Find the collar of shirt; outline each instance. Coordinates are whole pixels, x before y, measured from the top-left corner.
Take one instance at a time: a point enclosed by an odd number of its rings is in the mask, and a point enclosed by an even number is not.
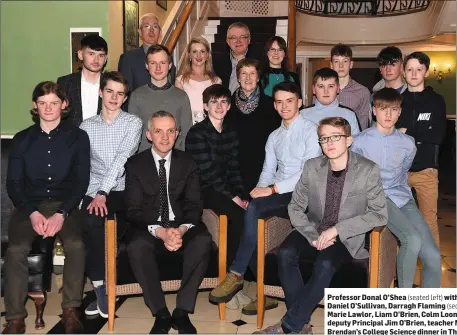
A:
[[[83,73],[81,73],[81,79],[82,83],[85,83],[91,85],[97,86],[97,85],[99,86],[100,84],[100,80],[101,76],[100,74],[95,82],[91,82],[87,81],[87,79],[85,78]]]
[[[368,128],[374,133],[378,136],[378,137],[383,138],[395,135],[399,132],[397,129],[393,129],[395,130],[390,134],[385,134],[380,131],[376,128],[376,125],[372,126],[374,127]]]
[[[172,151],[171,151],[163,158],[156,153],[153,148],[152,146],[151,148],[151,152],[155,162],[156,166],[159,167],[160,165],[159,161],[163,159],[167,160],[166,161],[165,165],[167,165],[169,164],[171,159],[171,155]]]
[[[50,131],[49,135],[52,135],[57,133],[68,128],[66,122],[60,122],[54,129]],[[39,133],[41,134],[48,135],[41,127],[39,122],[36,122],[34,126],[34,130]]]
[[[233,53],[230,49],[229,56],[230,54],[230,59],[233,65],[234,62],[236,66],[237,65],[239,61],[240,60],[238,60],[234,57],[232,53]],[[247,48],[246,51],[244,54],[244,58],[246,58],[246,57],[248,50]]]
[[[123,116],[124,112],[123,113],[122,109],[121,109],[117,116],[113,119],[111,123],[109,123],[105,120],[104,120],[102,116],[102,112],[99,114],[95,116],[94,120],[101,123],[105,123],[109,125],[111,125],[115,124],[118,120],[122,119],[124,115]]]
[[[291,130],[299,123],[301,122],[297,120],[301,119],[302,122],[304,118],[301,116],[300,112],[297,113],[299,113],[296,119],[286,127],[284,124],[284,120],[281,121],[281,127],[282,129],[288,131],[286,130]]]
[[[143,46],[144,53],[147,54],[147,52],[151,45],[149,44],[144,43]]]
[[[321,104],[316,98],[315,105],[315,109],[317,110],[321,110],[327,108],[334,108],[338,106],[339,104],[338,99],[335,99],[332,103],[328,105],[325,105]]]
[[[352,88],[354,84],[354,80],[351,78],[350,78],[347,85],[342,89],[340,90],[345,90],[350,89]]]
[[[159,87],[152,83],[152,80],[150,80],[148,84],[149,88],[150,88],[155,91],[166,90],[172,87],[172,85],[169,80],[164,86],[160,87]]]

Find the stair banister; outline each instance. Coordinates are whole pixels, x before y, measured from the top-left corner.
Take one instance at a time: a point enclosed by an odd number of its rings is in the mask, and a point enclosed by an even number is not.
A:
[[[294,0],[288,0],[288,32],[287,36],[288,56],[289,71],[295,72],[296,68],[296,10]]]
[[[176,27],[168,41],[166,45],[169,50],[172,54],[174,49],[186,23],[191,13],[192,9],[196,2],[196,0],[189,0],[180,17],[177,23]]]

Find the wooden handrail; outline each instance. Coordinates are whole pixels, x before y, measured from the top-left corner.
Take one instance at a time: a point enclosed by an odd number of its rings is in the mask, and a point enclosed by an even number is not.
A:
[[[287,42],[288,48],[288,53],[289,71],[294,72],[296,71],[296,10],[294,0],[289,0],[288,3],[288,44]]]
[[[185,25],[191,13],[191,11],[196,2],[195,0],[189,0],[180,17],[178,21],[177,25],[170,38],[166,45],[169,51],[172,52],[175,47]]]

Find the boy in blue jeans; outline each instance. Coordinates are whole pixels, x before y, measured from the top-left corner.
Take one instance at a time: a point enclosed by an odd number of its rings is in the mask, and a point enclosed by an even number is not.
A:
[[[408,173],[416,153],[416,146],[413,138],[396,129],[395,125],[401,113],[402,98],[399,92],[392,88],[384,88],[374,94],[373,99],[373,111],[376,116],[376,126],[367,129],[355,137],[352,147],[352,151],[358,153],[375,162],[380,166],[382,183],[387,197],[388,219],[388,227],[400,242],[400,249],[397,259],[397,274],[399,287],[412,288],[418,256],[421,260],[423,265],[422,276],[422,287],[435,288],[440,287],[441,271],[440,254],[429,227],[415,204],[410,187],[408,185]]]

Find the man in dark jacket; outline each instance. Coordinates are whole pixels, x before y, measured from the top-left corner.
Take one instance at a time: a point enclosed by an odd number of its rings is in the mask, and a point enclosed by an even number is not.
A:
[[[424,82],[429,73],[430,58],[422,52],[415,52],[406,57],[404,65],[408,88],[403,94],[402,112],[396,127],[414,138],[416,143],[417,152],[409,172],[408,180],[409,186],[415,189],[420,211],[425,218],[433,234],[439,248],[439,236],[437,218],[438,180],[438,162],[439,146],[444,141],[446,126],[446,108],[444,98],[434,91],[432,87],[425,87]]]

